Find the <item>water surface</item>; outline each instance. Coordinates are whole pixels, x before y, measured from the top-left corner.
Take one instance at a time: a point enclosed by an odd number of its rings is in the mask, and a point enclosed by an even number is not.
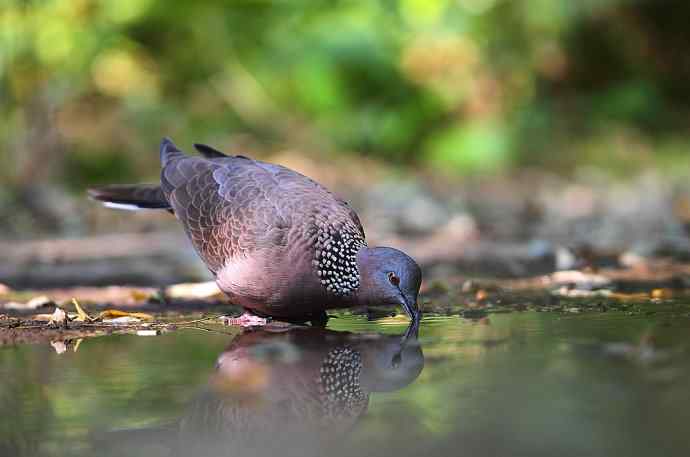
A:
[[[243,332],[215,326],[210,331],[183,330],[155,337],[122,335],[87,339],[59,354],[49,344],[0,347],[0,456],[124,455],[131,456],[257,456],[261,455],[406,456],[522,456],[688,455],[690,451],[690,353],[687,346],[690,316],[668,309],[651,315],[620,312],[568,314],[529,311],[490,315],[477,321],[453,316],[426,316],[417,337],[405,334],[406,321],[394,317],[373,322],[346,314],[330,321],[327,329]]]

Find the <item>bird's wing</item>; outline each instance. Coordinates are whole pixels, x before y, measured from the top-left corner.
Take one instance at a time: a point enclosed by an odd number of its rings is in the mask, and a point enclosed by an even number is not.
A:
[[[279,180],[289,186],[289,183],[294,182],[301,192],[305,192],[304,199],[318,199],[328,206],[324,208],[329,217],[331,224],[338,228],[344,225],[350,226],[354,233],[364,241],[365,235],[363,227],[357,214],[347,201],[337,196],[317,182],[308,177],[280,165],[273,164],[256,161],[262,167],[273,174]]]
[[[249,159],[237,158],[224,159],[222,165],[217,162],[194,157],[185,157],[170,162],[163,168],[161,178],[162,187],[177,217],[182,223],[193,245],[210,270],[215,273],[231,258],[247,254],[272,237],[275,243],[280,244],[284,235],[284,228],[280,221],[280,214],[270,214],[267,192],[273,185]]]
[[[261,249],[271,249],[276,253],[286,246],[312,256],[308,251],[318,236],[319,224],[342,219],[352,220],[353,214],[360,231],[362,227],[353,211],[319,184],[289,169],[239,156],[209,160],[197,157],[184,156],[169,161],[163,169],[161,176],[162,187],[177,217],[182,223],[196,250],[212,272],[216,273],[233,258],[249,256],[251,252]]]

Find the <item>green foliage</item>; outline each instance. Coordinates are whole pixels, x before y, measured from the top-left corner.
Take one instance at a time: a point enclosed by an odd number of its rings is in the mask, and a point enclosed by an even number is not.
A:
[[[458,170],[465,170],[475,173],[479,172],[484,173],[499,170],[505,167],[509,160],[510,149],[509,142],[505,129],[500,126],[477,122],[459,126],[455,126],[434,137],[426,149],[431,160],[441,167],[449,165]]]
[[[66,166],[65,174],[67,183],[76,187],[77,190],[82,189],[90,184],[109,184],[113,180],[124,182],[129,179],[135,174],[126,156],[117,152],[96,155],[92,154],[85,154],[77,152],[73,152],[67,155],[65,162]]]
[[[161,0],[7,0],[0,11],[0,143],[3,163],[19,163],[24,155],[59,150],[78,150],[79,160],[68,154],[40,178],[68,179],[77,186],[121,175],[128,167],[153,176],[155,168],[154,146],[162,135],[174,136],[184,145],[199,139],[230,147],[240,135],[257,149],[324,144],[332,151],[353,151],[405,163],[429,162],[460,173],[495,172],[527,164],[565,169],[588,159],[581,151],[614,125],[632,133],[643,146],[659,152],[639,161],[643,165],[666,163],[663,150],[678,149],[678,132],[687,129],[690,61],[684,15],[690,8],[677,0],[675,9],[657,2],[624,0],[511,2],[504,0],[384,0],[365,2],[295,0],[291,2],[187,0],[171,3]],[[0,171],[1,179],[20,185],[26,174],[11,168]],[[114,153],[121,154],[130,165],[112,163]],[[608,165],[615,168],[630,162],[613,158]]]

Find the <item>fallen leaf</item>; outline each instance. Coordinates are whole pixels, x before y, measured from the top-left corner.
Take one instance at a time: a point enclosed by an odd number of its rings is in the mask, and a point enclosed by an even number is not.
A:
[[[77,317],[73,320],[80,322],[92,322],[94,319],[85,312],[80,305],[76,298],[72,298],[72,302],[74,305],[77,311]]]
[[[650,296],[645,293],[615,293],[615,292],[608,295],[610,298],[622,300],[646,300]]]
[[[651,292],[651,298],[658,299],[671,298],[673,294],[672,290],[666,289],[656,288],[658,289],[653,289]]]
[[[123,317],[118,317],[111,319],[104,319],[103,322],[108,324],[119,325],[124,325],[137,323],[141,322],[141,319],[135,317],[129,316],[121,316]]]
[[[148,301],[151,297],[151,294],[148,293],[140,290],[135,289],[130,291],[131,298],[138,302],[144,302]]]
[[[106,319],[112,319],[124,317],[130,317],[135,318],[141,320],[153,320],[154,318],[152,315],[144,313],[138,312],[129,312],[118,310],[112,309],[110,310],[105,310],[99,314],[99,318]]]

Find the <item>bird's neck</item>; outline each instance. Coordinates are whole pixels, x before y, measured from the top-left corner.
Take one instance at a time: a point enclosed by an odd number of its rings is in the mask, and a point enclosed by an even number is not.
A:
[[[374,302],[372,294],[374,280],[373,275],[374,271],[373,258],[371,249],[365,246],[360,249],[357,254],[357,266],[360,277],[360,285],[359,287],[352,296],[354,302],[353,305],[365,306],[373,304]]]

